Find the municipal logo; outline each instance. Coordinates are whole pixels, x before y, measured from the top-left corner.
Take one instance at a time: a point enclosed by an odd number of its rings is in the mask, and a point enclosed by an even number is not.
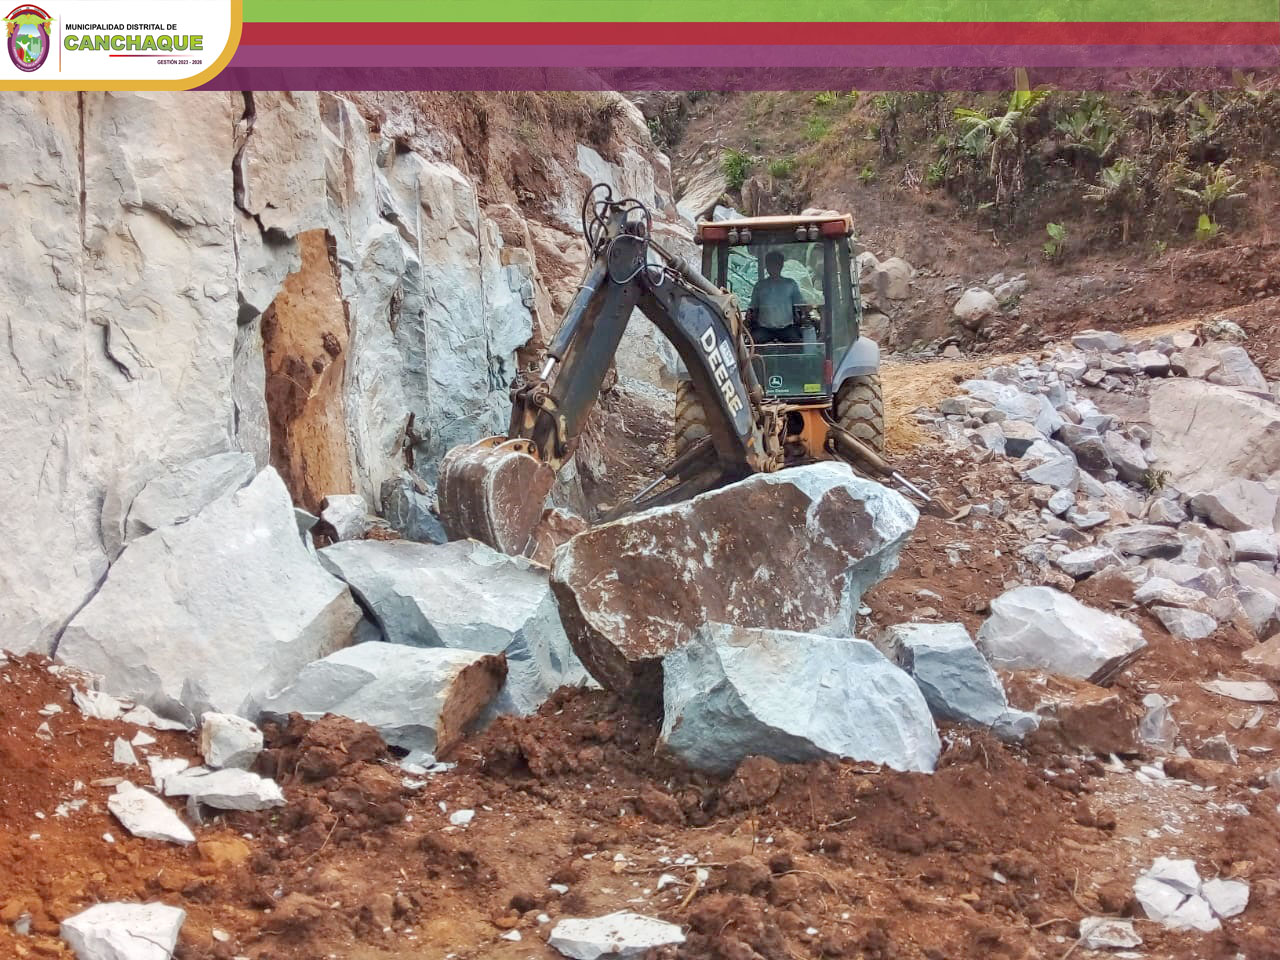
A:
[[[37,70],[45,63],[51,46],[50,31],[53,21],[47,12],[37,6],[26,4],[16,8],[4,18],[6,33],[6,46],[10,59],[19,70],[29,73]]]

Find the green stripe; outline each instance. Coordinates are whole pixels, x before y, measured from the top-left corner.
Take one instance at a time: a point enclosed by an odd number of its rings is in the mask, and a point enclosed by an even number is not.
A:
[[[1058,0],[1057,4],[1024,0],[843,0],[789,0],[628,0],[490,0],[447,3],[433,0],[244,0],[245,22],[349,22],[367,24],[398,22],[720,22],[730,15],[734,21],[775,22],[1274,22],[1280,19],[1280,0]]]

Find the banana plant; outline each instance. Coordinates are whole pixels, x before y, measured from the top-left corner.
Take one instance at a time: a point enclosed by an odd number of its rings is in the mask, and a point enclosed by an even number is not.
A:
[[[996,185],[996,203],[1002,203],[1007,196],[1021,190],[1025,155],[1023,133],[1027,119],[1051,92],[1044,88],[1030,89],[1027,71],[1020,67],[1015,74],[1016,86],[1003,113],[991,115],[981,110],[958,108],[953,113],[962,131],[960,146],[974,158],[989,158],[989,172]]]

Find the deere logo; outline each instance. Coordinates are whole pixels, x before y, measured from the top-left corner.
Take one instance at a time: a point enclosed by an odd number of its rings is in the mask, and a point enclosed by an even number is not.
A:
[[[54,20],[42,9],[33,5],[23,5],[16,8],[4,18],[6,33],[6,45],[10,59],[19,70],[29,73],[38,70],[46,61],[50,48],[50,29]]]

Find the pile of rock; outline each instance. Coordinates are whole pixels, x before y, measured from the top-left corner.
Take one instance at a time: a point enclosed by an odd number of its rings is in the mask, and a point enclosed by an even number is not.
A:
[[[913,678],[866,641],[851,638],[862,594],[897,566],[899,552],[918,521],[917,510],[897,492],[858,477],[843,463],[821,463],[751,478],[679,504],[648,511],[580,533],[557,550],[551,582],[573,647],[601,685],[645,703],[663,704],[662,739],[668,749],[696,767],[727,773],[753,753],[791,762],[839,755],[903,770],[932,771],[941,746],[928,704]]]
[[[320,519],[297,510],[274,468],[253,472],[251,457],[220,455],[193,462],[147,483],[131,501],[119,501],[121,549],[100,590],[66,627],[55,654],[58,660],[98,676],[101,689],[79,694],[89,708],[119,716],[128,709],[112,697],[131,697],[129,706],[188,729],[226,714],[254,722],[263,714],[341,712],[374,725],[395,746],[427,752],[445,749],[473,725],[499,713],[530,713],[558,686],[588,682],[562,628],[545,569],[472,543],[439,544],[360,538],[384,521],[368,515],[362,497],[336,494],[324,500]],[[430,540],[430,499],[409,476],[388,481],[384,492],[394,524]],[[248,774],[194,770],[169,779],[166,795],[226,797],[233,788],[255,791]],[[131,796],[116,801],[123,810],[148,802]],[[316,550],[316,533],[336,542]],[[215,761],[213,767],[244,767],[244,763]],[[271,791],[259,792],[257,802],[270,803]]]
[[[984,371],[982,378],[963,383],[965,394],[942,401],[937,412],[923,410],[918,416],[935,424],[954,446],[968,448],[979,460],[1001,459],[1013,466],[1024,487],[1029,509],[1012,510],[1004,498],[971,507],[971,515],[1001,517],[1028,540],[1021,552],[1039,582],[1070,590],[1075,582],[1094,576],[1117,580],[1175,636],[1193,641],[1207,636],[1226,620],[1243,624],[1261,641],[1280,629],[1280,579],[1275,575],[1280,525],[1280,413],[1266,380],[1241,346],[1232,342],[1203,342],[1191,331],[1178,331],[1135,343],[1112,331],[1088,331],[1074,336],[1072,347]]]

